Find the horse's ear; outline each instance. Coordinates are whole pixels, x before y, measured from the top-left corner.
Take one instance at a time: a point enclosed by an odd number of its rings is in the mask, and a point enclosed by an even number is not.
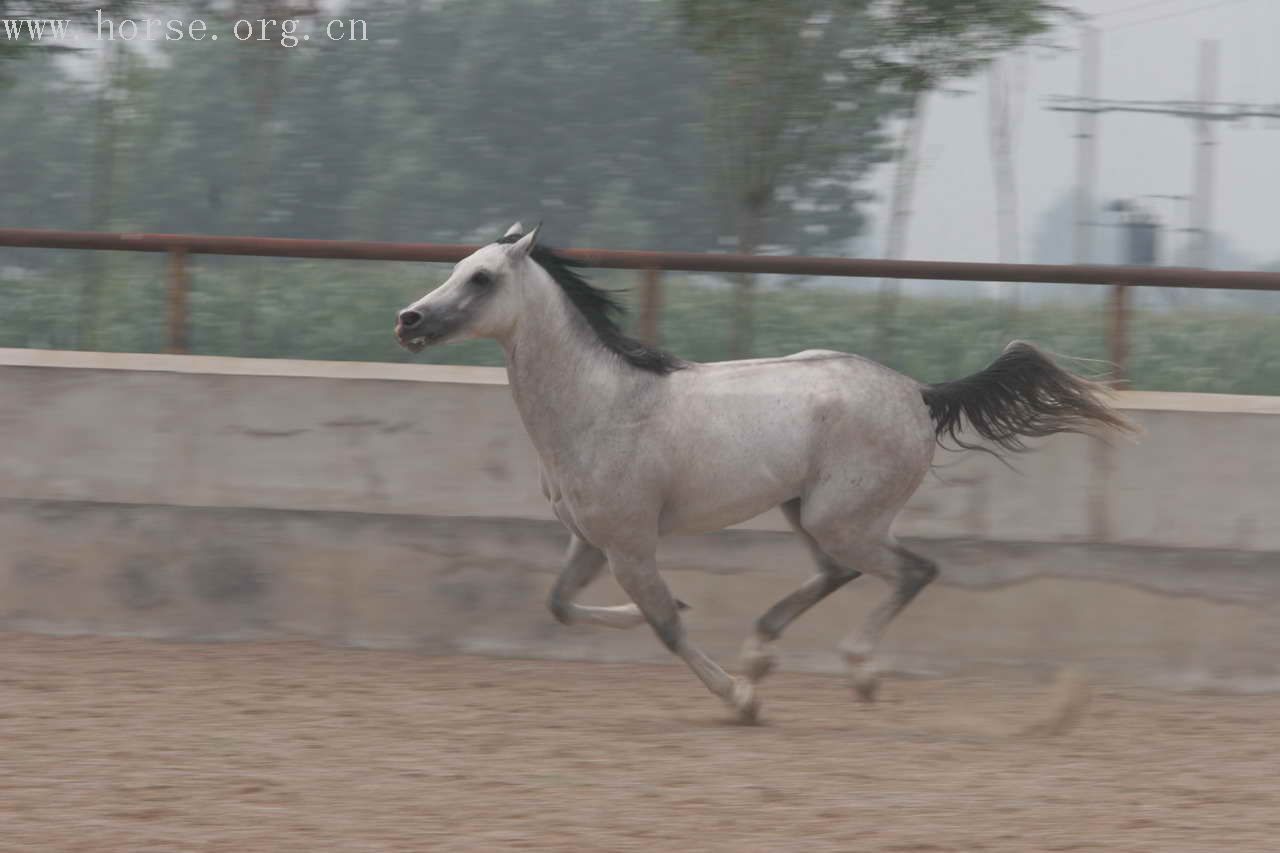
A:
[[[517,257],[523,257],[529,255],[536,244],[537,237],[541,227],[540,222],[533,230],[523,236],[515,242],[509,245],[509,250],[512,256]]]
[[[524,228],[522,224],[517,221],[504,233],[503,237],[520,236],[524,234]]]

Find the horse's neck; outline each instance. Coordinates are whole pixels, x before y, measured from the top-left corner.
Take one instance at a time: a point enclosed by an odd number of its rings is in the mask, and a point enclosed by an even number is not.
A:
[[[558,294],[523,311],[519,327],[503,344],[506,354],[509,379],[518,410],[530,436],[544,463],[554,469],[570,458],[574,447],[619,417],[617,408],[633,396],[627,390],[635,381],[634,371],[600,348],[581,319],[569,313],[576,310]]]

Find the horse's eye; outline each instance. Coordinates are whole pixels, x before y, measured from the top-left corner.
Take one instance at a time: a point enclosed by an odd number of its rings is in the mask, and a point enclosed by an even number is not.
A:
[[[492,278],[486,271],[478,271],[472,275],[470,282],[475,285],[481,287],[489,287],[493,282]]]

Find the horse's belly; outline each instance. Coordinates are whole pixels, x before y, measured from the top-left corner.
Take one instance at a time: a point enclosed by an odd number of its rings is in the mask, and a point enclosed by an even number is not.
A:
[[[719,507],[709,508],[704,512],[700,512],[695,509],[683,508],[678,512],[663,516],[660,523],[660,531],[661,535],[676,534],[696,534],[718,531],[746,521],[772,509],[779,505],[780,501],[767,506],[759,505],[739,507]]]
[[[800,484],[791,478],[765,476],[732,482],[709,480],[699,484],[675,490],[664,504],[659,524],[661,533],[698,533],[715,531],[746,521],[772,509],[800,494]]]

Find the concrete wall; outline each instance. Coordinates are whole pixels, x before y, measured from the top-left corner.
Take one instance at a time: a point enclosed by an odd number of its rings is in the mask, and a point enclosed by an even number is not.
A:
[[[661,650],[645,632],[599,634],[561,628],[545,614],[542,603],[565,540],[539,493],[536,461],[498,369],[0,350],[0,628],[149,634],[169,637],[310,636],[338,642],[573,656],[661,657]],[[1056,437],[1009,469],[979,454],[947,455],[905,512],[899,530],[943,563],[945,585],[932,589],[893,631],[887,651],[905,668],[925,671],[964,663],[1081,660],[1134,673],[1244,676],[1263,684],[1280,671],[1280,527],[1270,522],[1280,504],[1280,399],[1130,393],[1121,403],[1148,431],[1141,443],[1112,448],[1077,437]],[[672,584],[693,607],[690,624],[715,650],[731,652],[755,615],[809,573],[802,553],[772,514],[718,535],[672,540],[661,555]],[[829,650],[854,617],[882,593],[864,580],[811,615],[786,639],[798,663],[831,665]],[[596,599],[618,601],[619,591],[602,581]]]

